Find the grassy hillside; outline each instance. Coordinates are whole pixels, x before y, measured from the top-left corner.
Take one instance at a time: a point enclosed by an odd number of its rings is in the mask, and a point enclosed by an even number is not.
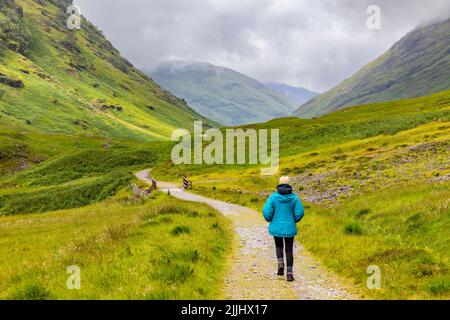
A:
[[[174,128],[191,126],[194,119],[203,119],[207,124],[208,121],[188,107],[186,103],[162,89],[146,76],[134,68],[108,41],[99,30],[83,18],[81,31],[69,31],[66,27],[66,9],[71,1],[64,0],[43,1],[21,0],[1,0],[0,5],[0,29],[2,30],[0,40],[0,122],[17,125],[23,130],[62,134],[84,134],[133,139],[159,140],[168,138]]]
[[[263,123],[242,127],[256,129],[275,128],[280,130],[280,139],[281,169],[284,173],[304,172],[311,168],[320,168],[327,163],[331,166],[335,166],[335,157],[343,156],[340,146],[352,147],[352,143],[360,142],[363,149],[365,139],[386,137],[390,138],[401,132],[408,132],[421,125],[432,124],[434,129],[439,128],[445,133],[450,116],[450,90],[434,95],[411,99],[352,107],[332,113],[316,119],[282,118]],[[255,173],[259,172],[257,167],[241,165],[229,166],[230,165],[202,166],[195,165],[173,167],[171,161],[169,160],[158,165],[158,174],[169,177],[177,174],[181,175],[186,173],[194,176],[197,171],[208,173],[223,170],[230,174],[235,170],[237,175],[244,170]],[[411,143],[424,143],[432,140],[433,134],[429,134],[428,137],[418,136]],[[384,141],[372,151],[387,151],[383,146]],[[299,161],[304,165],[299,166],[295,164]],[[369,142],[367,148],[372,148]]]
[[[436,299],[448,299],[450,295],[450,242],[447,230],[450,225],[449,197],[450,192],[450,90],[430,96],[361,106],[344,109],[313,120],[293,118],[274,120],[267,123],[251,126],[257,128],[280,128],[281,148],[281,174],[291,176],[294,189],[306,205],[306,216],[300,227],[299,240],[327,266],[345,277],[352,279],[366,297],[389,299],[425,298]],[[256,166],[172,167],[170,163],[158,165],[153,172],[166,178],[187,174],[193,182],[195,192],[225,200],[260,210],[268,196],[273,192],[279,176],[269,177],[260,176]],[[366,289],[367,271],[369,265],[378,265],[382,272],[382,289],[374,291]]]
[[[226,125],[238,125],[261,122],[291,114],[296,107],[295,102],[269,89],[256,80],[230,69],[199,62],[194,63],[184,62],[168,62],[163,64],[156,70],[149,73],[156,82],[166,89],[183,98],[196,110],[207,117]]]
[[[97,137],[72,136],[26,132],[21,132],[9,127],[0,127],[0,215],[8,215],[41,212],[80,207],[103,200],[115,195],[118,190],[129,185],[134,178],[135,171],[153,166],[160,161],[161,155],[170,154],[170,143],[162,142],[145,143]]]
[[[365,104],[373,102],[396,100],[423,96],[450,89],[450,44],[448,40],[450,36],[450,19],[443,22],[418,27],[406,35],[384,54],[364,67],[360,71],[331,90],[313,99],[302,106],[294,114],[304,118],[309,118],[327,113],[347,106]]]

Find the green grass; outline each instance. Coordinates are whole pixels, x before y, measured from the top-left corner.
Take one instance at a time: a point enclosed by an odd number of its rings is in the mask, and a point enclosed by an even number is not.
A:
[[[37,157],[43,160],[40,164],[33,165],[26,170],[17,172],[11,175],[0,178],[0,215],[7,215],[49,211],[79,207],[103,200],[114,195],[121,188],[128,185],[134,178],[133,172],[143,168],[152,167],[158,160],[159,144],[152,145],[138,144],[131,142],[111,141],[105,142],[102,146],[101,141],[84,139],[85,144],[74,144],[73,140],[79,141],[74,137],[66,137],[66,143],[70,141],[70,146],[66,145],[62,154],[48,155],[44,153],[48,147],[44,145],[40,149],[34,146],[36,154],[30,155],[29,142],[22,145],[20,157],[21,161],[29,158]],[[18,152],[14,147],[9,157],[14,158]],[[11,141],[17,143],[17,138]],[[49,145],[58,145],[50,142]]]
[[[448,286],[448,274],[450,270],[450,237],[447,231],[450,221],[449,201],[450,185],[438,183],[429,185],[403,185],[348,200],[330,209],[315,207],[310,209],[301,228],[301,240],[310,251],[318,257],[329,267],[354,280],[365,290],[365,294],[372,297],[386,299],[408,299],[423,298],[430,299],[437,298],[448,299],[450,295],[450,286]],[[369,291],[363,285],[367,275],[365,271],[369,265],[378,265],[382,270],[382,286],[380,290]],[[369,204],[371,211],[361,216],[361,211]]]
[[[90,179],[80,179],[72,183],[59,184],[44,188],[37,188],[21,189],[20,191],[14,190],[10,193],[4,193],[0,198],[0,215],[6,215],[45,212],[69,208],[73,208],[80,207],[103,200],[112,196],[121,188],[127,185],[135,177],[127,172],[121,172],[117,171],[112,174]]]
[[[172,199],[160,193],[141,204],[136,205],[128,202],[129,192],[121,192],[116,198],[87,207],[42,214],[0,218],[0,228],[2,235],[0,239],[0,298],[5,299],[195,299],[221,298],[221,286],[227,253],[230,247],[231,231],[229,224],[218,212],[205,205],[190,203]],[[72,264],[81,268],[81,290],[69,290],[66,285],[69,275],[66,271]],[[174,233],[173,229],[182,231]]]
[[[363,297],[381,299],[449,299],[448,278],[450,272],[449,221],[450,127],[449,120],[450,92],[446,91],[427,97],[348,108],[313,120],[281,119],[249,127],[258,128],[280,128],[281,175],[291,175],[293,187],[305,204],[306,215],[299,227],[299,241],[329,268],[354,282]],[[261,211],[266,199],[275,189],[279,176],[261,177],[258,166],[184,166],[174,167],[168,162],[158,164],[152,172],[167,179],[187,174],[193,182],[193,192],[246,206]],[[382,287],[379,291],[366,289],[367,268],[372,265],[380,266],[382,274]]]
[[[450,183],[437,182],[420,185],[412,183],[391,186],[385,190],[362,194],[341,200],[329,209],[316,204],[304,203],[306,210],[305,218],[299,226],[299,241],[317,258],[329,268],[354,282],[363,297],[381,299],[448,299],[450,295],[448,280],[450,269],[450,238],[447,230],[450,223],[449,199],[450,191]],[[266,198],[258,192],[241,191],[231,188],[220,187],[215,189],[203,187],[201,183],[194,187],[193,192],[230,202],[250,207],[261,212]],[[380,266],[382,273],[382,290],[368,290],[365,285],[368,277],[366,270],[371,265]],[[252,201],[257,194],[259,201]]]

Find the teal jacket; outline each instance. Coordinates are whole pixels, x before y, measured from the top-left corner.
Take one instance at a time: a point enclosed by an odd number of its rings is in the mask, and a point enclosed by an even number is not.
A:
[[[270,222],[269,229],[270,236],[288,238],[297,236],[297,228],[296,223],[300,222],[304,215],[304,208],[298,196],[292,193],[292,187],[288,185],[281,185],[277,187],[278,191],[270,196],[265,205],[263,211],[263,215],[266,221]]]

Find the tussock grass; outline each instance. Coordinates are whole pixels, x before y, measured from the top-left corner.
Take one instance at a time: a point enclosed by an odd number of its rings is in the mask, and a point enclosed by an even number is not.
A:
[[[11,299],[14,300],[48,300],[52,298],[50,292],[45,288],[39,284],[37,283],[30,283],[21,288],[17,289],[17,291],[12,295]]]
[[[431,279],[428,283],[428,290],[434,295],[448,295],[450,291],[450,279],[447,275],[446,277],[442,277],[435,279]]]
[[[347,223],[344,227],[344,230],[345,234],[352,235],[362,235],[363,233],[363,227],[360,223],[356,222],[352,222],[348,224]]]
[[[171,232],[172,235],[177,236],[181,234],[187,234],[191,233],[189,227],[183,226],[176,226]]]

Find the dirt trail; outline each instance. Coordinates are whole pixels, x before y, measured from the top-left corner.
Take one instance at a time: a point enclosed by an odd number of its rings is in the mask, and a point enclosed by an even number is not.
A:
[[[240,245],[232,259],[230,269],[225,280],[225,299],[246,300],[266,300],[271,299],[282,300],[296,300],[355,299],[356,297],[348,292],[337,276],[326,270],[309,255],[301,245],[296,242],[294,252],[295,262],[294,269],[296,281],[292,283],[287,282],[285,278],[276,275],[277,262],[275,256],[274,243],[267,230],[267,224],[259,213],[248,208],[212,199],[186,192],[179,187],[169,183],[158,182],[158,188],[164,192],[170,191],[171,196],[184,200],[205,203],[218,210],[232,221]],[[142,181],[151,182],[148,176],[148,171],[144,171],[135,175]]]

